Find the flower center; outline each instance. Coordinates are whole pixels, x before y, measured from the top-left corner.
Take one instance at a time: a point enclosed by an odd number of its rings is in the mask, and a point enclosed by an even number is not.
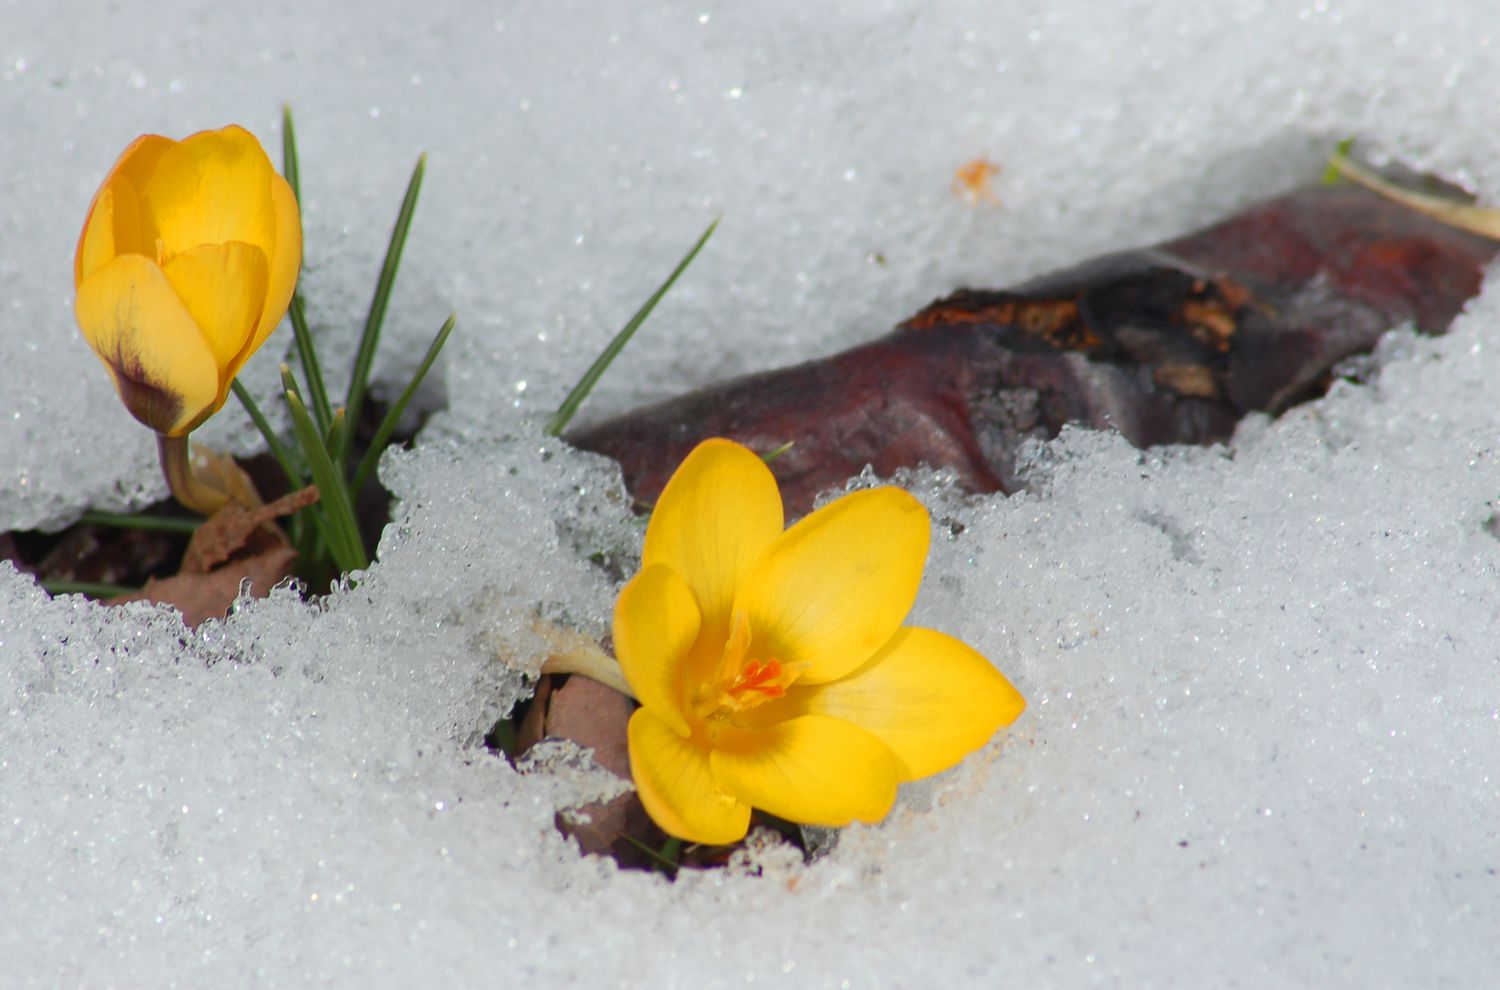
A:
[[[747,616],[742,612],[736,612],[732,619],[731,629],[719,667],[719,677],[713,682],[702,686],[693,693],[693,710],[702,718],[721,718],[750,710],[770,700],[782,697],[804,668],[805,664],[787,664],[775,657],[763,658],[750,658],[751,634]]]
[[[750,660],[730,682],[720,682],[720,699],[723,705],[735,711],[748,710],[768,700],[784,696],[786,687],[796,675],[788,673],[779,659],[772,658],[765,660]]]

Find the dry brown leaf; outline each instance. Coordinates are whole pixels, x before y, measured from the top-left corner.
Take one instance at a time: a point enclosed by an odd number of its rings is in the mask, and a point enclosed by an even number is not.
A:
[[[533,705],[518,734],[523,749],[546,737],[567,739],[592,750],[597,764],[624,779],[631,780],[626,728],[636,703],[613,689],[585,676],[573,675],[559,685],[555,678],[544,678]],[[614,855],[620,862],[643,866],[638,851],[619,839],[623,834],[654,848],[665,838],[649,817],[633,790],[605,803],[591,804],[578,809],[582,816],[559,816],[558,827],[575,838],[584,852]]]
[[[197,529],[191,539],[177,575],[163,579],[151,579],[140,591],[107,600],[106,604],[117,605],[132,601],[148,601],[176,606],[188,626],[195,627],[208,618],[223,617],[239,595],[243,583],[248,580],[247,593],[263,598],[275,585],[290,576],[298,555],[274,520],[318,501],[318,491],[313,485],[251,511],[231,502]]]

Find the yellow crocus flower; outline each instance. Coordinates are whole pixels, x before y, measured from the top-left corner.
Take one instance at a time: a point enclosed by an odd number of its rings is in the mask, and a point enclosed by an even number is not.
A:
[[[628,727],[631,769],[643,805],[662,829],[685,840],[714,844],[734,842],[746,833],[752,806],[801,824],[838,825],[883,819],[893,804],[899,784],[948,769],[1020,715],[1025,701],[988,660],[958,640],[934,630],[902,626],[917,596],[930,538],[928,512],[911,494],[890,486],[847,494],[783,531],[783,509],[776,481],[761,459],[741,445],[719,439],[703,442],[687,457],[661,494],[647,527],[641,571],[622,589],[614,614],[614,642],[622,673],[641,705]]]
[[[183,437],[223,406],[235,375],[281,320],[289,304],[301,262],[301,227],[297,201],[254,136],[236,125],[175,141],[158,135],[141,136],[125,149],[99,188],[90,207],[75,255],[75,315],[86,339],[108,369],[124,404],[137,419],[164,437]]]

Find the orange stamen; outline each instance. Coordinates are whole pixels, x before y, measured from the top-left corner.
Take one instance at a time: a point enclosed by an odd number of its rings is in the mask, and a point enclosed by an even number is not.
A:
[[[764,661],[750,661],[725,691],[730,704],[742,709],[751,707],[763,701],[784,696],[786,680],[783,666],[779,660],[774,658]]]
[[[755,659],[750,657],[752,638],[748,617],[742,610],[732,614],[729,632],[719,664],[717,679],[692,692],[694,712],[703,718],[720,718],[755,708],[768,701],[784,697],[787,689],[807,666],[806,662],[785,664],[777,658]]]

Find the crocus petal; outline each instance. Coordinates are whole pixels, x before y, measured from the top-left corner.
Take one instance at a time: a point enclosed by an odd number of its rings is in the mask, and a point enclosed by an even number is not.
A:
[[[299,207],[289,184],[278,175],[271,175],[271,191],[276,220],[276,240],[270,251],[271,267],[261,316],[255,333],[229,371],[232,377],[276,328],[287,311],[299,274],[302,257],[302,234]]]
[[[719,725],[709,761],[715,779],[726,791],[748,804],[797,823],[842,826],[856,820],[875,823],[886,815],[894,802],[901,768],[891,751],[871,733],[850,723],[819,715],[806,715],[763,729],[741,729],[728,725]]]
[[[629,754],[632,774],[640,799],[652,819],[666,832],[684,840],[715,845],[731,843],[743,838],[748,828],[751,806],[722,791],[710,772],[708,744],[704,737],[683,738],[645,707],[635,711],[628,725]]]
[[[154,247],[147,251],[137,192],[154,170],[161,155],[177,142],[158,135],[144,135],[132,142],[120,155],[102,183],[91,206],[75,257],[75,289],[82,280],[117,254],[132,253],[155,255]],[[100,211],[107,198],[109,206]]]
[[[730,609],[737,586],[756,561],[782,532],[783,520],[782,505],[775,479],[762,460],[747,449],[728,440],[710,439],[696,447],[672,476],[656,503],[645,536],[642,565],[667,564],[686,580],[702,610],[704,634],[722,643],[728,632]]]
[[[115,220],[116,190],[111,186],[104,186],[98,191],[92,204],[75,254],[75,290],[81,283],[84,277],[96,271],[116,255]],[[138,222],[138,217],[134,205],[130,204],[125,211]]]
[[[197,323],[218,367],[228,369],[253,334],[261,312],[268,274],[268,260],[259,247],[241,242],[205,244],[172,256],[163,267],[163,272],[184,305]],[[224,387],[233,376],[231,371],[222,377]]]
[[[689,587],[672,568],[659,564],[644,568],[622,590],[615,605],[613,631],[615,650],[623,673],[637,699],[674,733],[685,738],[691,734],[685,717],[687,680],[684,671],[700,627],[700,612]]]
[[[160,135],[149,134],[140,136],[124,149],[105,178],[104,186],[123,179],[136,189],[142,188],[154,172],[162,156],[180,142]]]
[[[868,663],[836,682],[809,687],[793,686],[785,702],[789,713],[815,713],[847,721],[868,730],[890,748],[901,765],[903,782],[944,771],[986,743],[998,729],[1013,722],[1025,708],[1025,700],[987,659],[961,641],[935,630],[903,627]]]
[[[155,231],[167,256],[199,245],[239,241],[257,245],[269,253],[277,241],[277,213],[269,187],[273,173],[269,160],[255,138],[242,128],[233,125],[219,130],[196,133],[166,150],[141,190],[142,214],[154,219]]]
[[[915,602],[929,543],[929,522],[926,510],[910,493],[891,487],[854,492],[814,512],[786,531],[766,552],[743,582],[733,608],[745,610],[760,648],[785,663],[804,664],[802,683],[818,683],[838,679],[861,665],[890,639]]]
[[[121,255],[88,276],[78,288],[74,312],[87,340],[111,371],[122,400],[136,418],[159,433],[172,436],[184,434],[212,412],[219,392],[218,367],[194,319],[179,299],[160,268],[141,255]]]

